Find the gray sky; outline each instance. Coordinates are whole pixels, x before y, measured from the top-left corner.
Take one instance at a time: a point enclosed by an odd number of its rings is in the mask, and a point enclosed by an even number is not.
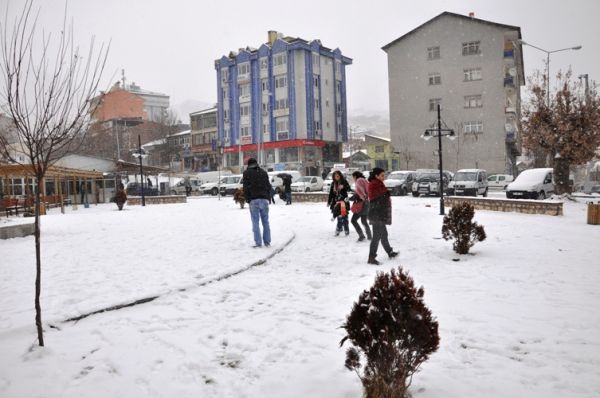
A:
[[[171,103],[184,121],[189,118],[181,113],[182,103],[192,100],[209,104],[216,101],[216,78],[213,61],[232,50],[249,45],[255,47],[266,41],[268,30],[277,30],[287,35],[320,40],[327,47],[341,49],[343,54],[354,59],[354,64],[348,67],[347,84],[349,110],[359,113],[388,113],[387,60],[381,47],[443,11],[450,11],[467,15],[471,10],[480,18],[521,27],[524,40],[549,50],[582,44],[583,50],[559,53],[552,56],[551,64],[553,71],[572,65],[575,74],[589,73],[591,79],[600,79],[600,21],[600,0],[550,0],[428,1],[374,0],[369,2],[356,0],[333,1],[327,0],[278,1],[266,0],[241,1],[143,0],[79,0],[69,2],[68,13],[74,20],[76,40],[82,47],[86,47],[92,34],[100,41],[112,41],[104,87],[109,86],[109,77],[119,78],[121,68],[125,69],[128,82],[134,81],[146,89],[171,95]],[[38,0],[36,6],[41,8],[39,25],[51,31],[59,31],[65,4],[63,0]],[[524,50],[526,73],[542,67],[545,54],[526,46]],[[21,7],[25,0],[9,0],[10,14]],[[5,13],[7,0],[0,0],[1,12]]]

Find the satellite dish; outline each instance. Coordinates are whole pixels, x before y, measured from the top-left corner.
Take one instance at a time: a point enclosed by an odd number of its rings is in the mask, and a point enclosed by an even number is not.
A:
[[[517,75],[517,69],[515,67],[511,67],[509,70],[509,74],[514,77]]]

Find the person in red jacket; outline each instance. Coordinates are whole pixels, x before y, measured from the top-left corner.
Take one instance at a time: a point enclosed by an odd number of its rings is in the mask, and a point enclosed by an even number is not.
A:
[[[370,246],[370,250],[368,260],[368,264],[380,265],[376,259],[378,246],[380,241],[389,258],[397,257],[398,253],[393,250],[388,241],[388,234],[386,225],[391,225],[392,218],[390,193],[384,184],[385,172],[382,168],[374,168],[369,178],[368,192],[369,208],[369,212],[368,217],[373,227],[373,235]]]

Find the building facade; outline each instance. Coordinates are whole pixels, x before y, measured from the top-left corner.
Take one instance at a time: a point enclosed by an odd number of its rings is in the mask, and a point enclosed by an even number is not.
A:
[[[218,164],[217,135],[218,135],[217,120],[217,107],[212,108],[196,112],[190,114],[191,134],[191,149],[194,156],[193,170],[197,171],[213,171],[217,170]]]
[[[346,141],[348,133],[346,97],[346,66],[351,64],[352,60],[342,55],[339,49],[332,50],[323,46],[319,40],[307,41],[299,38],[285,37],[279,33],[270,30],[267,42],[256,49],[247,47],[215,61],[218,87],[218,132],[219,144],[223,146],[223,166],[239,172],[244,161],[250,157],[257,158],[262,166],[276,170],[298,170],[307,175],[320,175],[324,168],[331,167],[342,160],[342,143]]]
[[[520,153],[520,141],[519,128],[521,98],[519,89],[525,83],[521,45],[517,43],[521,36],[520,27],[500,24],[457,14],[445,12],[383,47],[388,57],[389,92],[391,133],[392,143],[399,153],[400,158],[413,168],[438,168],[437,139],[426,141],[421,138],[425,129],[437,126],[437,105],[440,104],[444,127],[455,130],[456,137],[454,141],[445,139],[443,143],[444,168],[454,170],[465,168],[484,168],[490,173],[516,173],[516,158]]]
[[[396,152],[389,138],[366,134],[364,136],[367,149],[367,155],[369,156],[371,164],[371,168],[379,167],[387,171],[394,171],[399,169],[399,156]]]

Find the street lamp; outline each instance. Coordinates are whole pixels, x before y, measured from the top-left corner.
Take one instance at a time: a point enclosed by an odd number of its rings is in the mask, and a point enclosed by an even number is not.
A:
[[[437,104],[437,128],[433,129],[426,129],[422,136],[423,139],[428,140],[434,137],[438,137],[438,145],[439,167],[439,174],[440,180],[438,184],[439,193],[440,197],[440,216],[445,214],[444,202],[443,197],[444,188],[443,190],[443,175],[442,152],[442,137],[447,135],[450,139],[454,139],[455,135],[454,130],[450,129],[442,129],[441,124],[441,108],[440,104]]]
[[[148,155],[141,147],[141,139],[139,134],[138,137],[138,149],[132,153],[132,156],[138,159],[139,159],[140,170],[141,190],[142,206],[145,206],[144,182],[142,159],[148,156]]]
[[[547,59],[546,65],[547,87],[547,106],[550,107],[550,54],[558,52],[566,51],[571,50],[579,50],[583,47],[581,45],[549,51],[528,43],[520,39],[516,41],[519,43],[519,44],[529,46],[534,48],[547,54]]]

